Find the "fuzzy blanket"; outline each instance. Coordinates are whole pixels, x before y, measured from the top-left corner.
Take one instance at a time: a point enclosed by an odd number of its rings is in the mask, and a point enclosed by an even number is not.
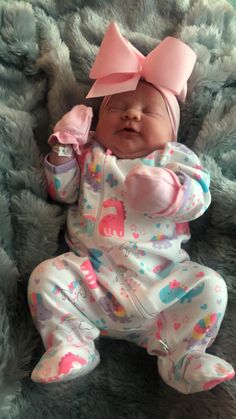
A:
[[[191,224],[192,238],[186,247],[192,259],[215,269],[226,279],[229,293],[228,309],[219,336],[209,351],[226,359],[236,367],[236,341],[235,330],[236,302],[236,163],[236,14],[232,6],[223,0],[25,0],[0,0],[0,267],[0,418],[9,419],[73,418],[80,419],[164,419],[214,418],[223,419],[236,419],[236,380],[222,385],[208,392],[185,396],[168,387],[158,376],[155,357],[148,356],[144,350],[126,342],[101,339],[96,343],[101,355],[101,363],[92,373],[78,380],[62,384],[39,385],[30,381],[29,374],[43,352],[42,344],[30,318],[26,297],[27,280],[32,270],[41,261],[65,250],[63,235],[65,208],[50,201],[47,195],[43,169],[43,156],[48,150],[47,139],[53,124],[75,104],[85,103],[85,96],[91,84],[88,73],[109,22],[116,19],[122,32],[143,54],[147,54],[166,35],[178,36],[196,51],[198,60],[190,80],[187,101],[182,107],[182,120],[178,138],[198,154],[211,173],[212,205],[205,215]],[[92,103],[97,110],[99,103],[98,99]]]

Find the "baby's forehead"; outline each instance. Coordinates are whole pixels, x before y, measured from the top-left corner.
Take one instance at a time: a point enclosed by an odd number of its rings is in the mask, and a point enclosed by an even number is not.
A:
[[[162,95],[161,94],[156,88],[149,84],[148,83],[140,82],[137,87],[136,90],[132,91],[124,92],[112,95],[110,98],[110,102],[114,103],[119,102],[119,103],[124,102],[129,103],[138,102],[154,106],[164,106],[165,108],[165,102]]]

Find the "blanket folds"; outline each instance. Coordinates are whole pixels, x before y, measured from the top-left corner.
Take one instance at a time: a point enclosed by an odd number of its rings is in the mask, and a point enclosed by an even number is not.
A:
[[[7,419],[75,418],[86,419],[141,419],[166,418],[170,419],[205,418],[232,419],[236,417],[236,387],[235,380],[217,387],[209,392],[186,396],[179,394],[167,386],[158,376],[155,358],[147,355],[144,350],[126,342],[100,339],[97,343],[103,361],[91,374],[78,380],[62,384],[38,385],[30,381],[30,372],[42,353],[42,344],[30,318],[26,297],[27,281],[32,270],[41,261],[63,251],[65,247],[63,236],[66,208],[50,201],[47,194],[43,168],[43,156],[48,152],[47,139],[54,123],[77,103],[85,103],[95,108],[94,125],[100,99],[86,101],[85,97],[92,83],[87,76],[109,22],[116,19],[122,32],[143,54],[147,54],[167,35],[179,37],[196,51],[198,59],[189,83],[187,101],[180,106],[182,112],[179,139],[198,154],[211,174],[212,205],[205,215],[191,224],[192,239],[186,246],[191,259],[215,269],[225,278],[229,293],[228,309],[219,336],[209,351],[226,359],[236,367],[236,342],[235,331],[236,301],[236,62],[236,14],[232,4],[222,0],[65,0],[0,0],[0,257],[0,418]]]

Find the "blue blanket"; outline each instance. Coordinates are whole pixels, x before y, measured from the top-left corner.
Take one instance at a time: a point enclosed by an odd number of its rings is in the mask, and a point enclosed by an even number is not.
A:
[[[44,350],[30,317],[26,297],[27,281],[32,270],[41,261],[65,250],[63,235],[66,209],[49,201],[43,171],[43,157],[48,150],[47,139],[53,124],[75,104],[85,103],[85,96],[91,84],[88,74],[106,28],[111,20],[116,20],[122,32],[143,54],[147,54],[166,35],[178,36],[196,51],[198,60],[190,80],[187,100],[181,107],[182,113],[179,140],[194,150],[211,173],[212,205],[205,215],[191,224],[192,239],[186,247],[192,259],[217,270],[226,280],[229,293],[228,309],[219,336],[209,351],[226,359],[236,367],[235,317],[236,313],[236,163],[236,13],[232,6],[223,0],[198,0],[194,1],[172,0],[85,0],[0,0],[1,25],[0,30],[0,418],[9,419],[73,418],[88,419],[148,419],[159,418],[178,419],[236,418],[236,402],[235,381],[221,385],[206,393],[184,396],[169,388],[158,376],[155,357],[148,356],[144,350],[126,342],[101,339],[96,343],[101,354],[101,364],[88,376],[63,384],[38,385],[30,381],[30,372]],[[95,104],[95,111],[99,104],[99,99]]]

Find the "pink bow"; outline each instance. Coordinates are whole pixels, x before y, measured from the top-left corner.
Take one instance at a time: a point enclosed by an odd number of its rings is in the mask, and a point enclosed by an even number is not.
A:
[[[122,36],[116,23],[112,22],[109,26],[101,45],[90,73],[90,78],[96,80],[89,92],[86,98],[105,96],[128,91],[135,90],[140,79],[146,80],[157,88],[166,89],[177,97],[181,102],[185,100],[187,89],[187,81],[191,74],[196,60],[196,54],[191,48],[181,41],[172,37],[167,37],[153,50],[146,57],[142,54],[126,39]]]

